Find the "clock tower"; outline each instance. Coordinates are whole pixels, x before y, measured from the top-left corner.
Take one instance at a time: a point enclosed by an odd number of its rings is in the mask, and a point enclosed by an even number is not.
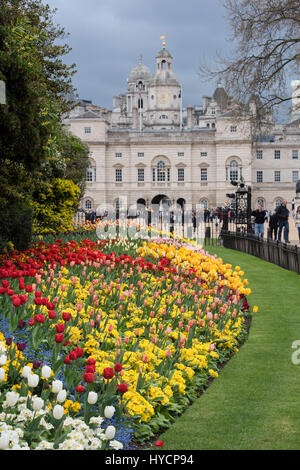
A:
[[[163,47],[156,57],[156,72],[149,81],[148,90],[148,127],[159,129],[170,129],[179,128],[180,124],[181,102],[181,86],[175,74],[172,70],[172,55],[165,49],[165,42],[163,42]]]

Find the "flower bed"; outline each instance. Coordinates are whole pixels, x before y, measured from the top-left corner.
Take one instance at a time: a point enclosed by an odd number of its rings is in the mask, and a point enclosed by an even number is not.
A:
[[[88,240],[63,242],[60,238],[47,246],[43,241],[23,253],[14,252],[2,257],[0,272],[0,329],[5,335],[0,340],[0,422],[4,441],[0,441],[0,447],[19,445],[24,448],[128,448],[133,437],[139,441],[148,440],[160,429],[169,425],[197,396],[211,378],[218,376],[218,366],[238,350],[239,342],[246,336],[245,313],[248,309],[247,297],[250,292],[243,272],[206,253],[200,248],[177,240],[159,238],[152,240]]]

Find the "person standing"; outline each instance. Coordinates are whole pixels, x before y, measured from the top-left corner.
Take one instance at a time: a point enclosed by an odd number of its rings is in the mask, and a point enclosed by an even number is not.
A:
[[[254,222],[255,236],[260,237],[258,238],[263,238],[264,234],[264,223],[266,219],[267,214],[266,212],[260,204],[258,204],[258,208],[250,213],[252,214],[250,215],[254,216]]]
[[[277,212],[272,212],[269,218],[269,237],[272,239],[277,240],[278,224],[278,215],[275,213]],[[274,234],[274,239],[273,237]]]
[[[284,239],[286,243],[289,243],[289,220],[288,222],[289,216],[289,211],[287,207],[287,201],[283,201],[281,205],[276,209],[276,213],[278,216],[279,227],[278,232],[278,241],[281,241],[281,237],[283,228],[284,228]]]
[[[295,225],[298,231],[298,237],[300,242],[300,204],[297,208],[297,210],[294,214],[294,219]]]

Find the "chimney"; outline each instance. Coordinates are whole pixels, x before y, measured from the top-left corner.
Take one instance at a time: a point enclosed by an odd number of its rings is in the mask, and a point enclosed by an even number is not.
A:
[[[194,109],[192,105],[188,105],[187,108],[187,128],[192,128],[193,126],[193,111]]]

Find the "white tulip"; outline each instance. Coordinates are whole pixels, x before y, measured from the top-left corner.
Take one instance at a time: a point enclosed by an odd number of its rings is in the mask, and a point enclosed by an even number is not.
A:
[[[0,450],[6,450],[8,448],[9,444],[9,435],[6,433],[2,433],[0,439]]]
[[[65,401],[66,399],[67,394],[66,390],[62,389],[64,390],[60,390],[57,395],[57,401],[60,402],[60,403]]]
[[[43,408],[44,404],[44,400],[43,399],[39,397],[35,397],[34,399],[33,397],[33,402],[32,404],[33,410],[38,411]]]
[[[59,420],[63,417],[64,413],[64,408],[60,405],[55,405],[53,409],[53,417],[58,420]]]
[[[39,376],[36,374],[32,374],[28,376],[28,386],[31,387],[36,387],[38,385],[39,381]]]
[[[41,370],[41,375],[46,379],[48,379],[51,375],[51,368],[49,366],[45,365],[44,365]]]
[[[54,393],[58,393],[62,390],[63,386],[63,385],[62,381],[58,380],[54,380],[52,383],[52,392]]]
[[[13,406],[17,403],[19,396],[20,395],[16,392],[12,391],[6,393],[6,401],[9,406]]]
[[[5,370],[2,368],[0,368],[0,381],[3,381],[5,377]]]
[[[96,392],[90,391],[88,395],[88,396],[87,400],[89,404],[95,404],[97,402],[98,396]]]
[[[114,438],[115,436],[116,430],[114,426],[111,425],[107,427],[105,433],[106,438],[110,440]]]
[[[25,378],[29,378],[27,377],[32,374],[31,373],[32,370],[30,366],[24,366],[22,370],[22,376]]]
[[[112,418],[112,416],[113,416],[115,412],[115,408],[112,406],[106,406],[104,410],[104,414],[106,418]]]
[[[0,364],[1,366],[6,364],[7,360],[7,356],[5,354],[1,354],[3,355],[0,355]]]

